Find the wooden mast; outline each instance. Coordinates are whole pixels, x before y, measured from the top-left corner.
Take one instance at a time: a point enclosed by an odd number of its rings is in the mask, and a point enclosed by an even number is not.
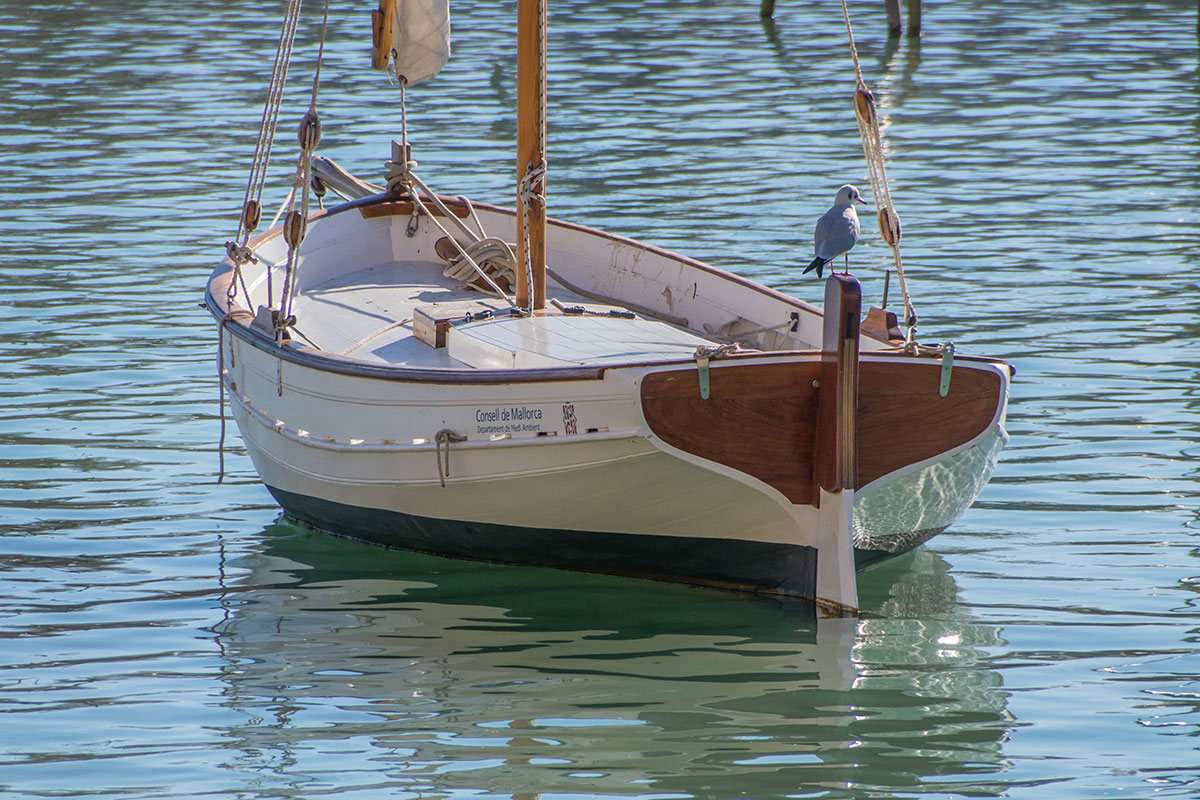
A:
[[[531,167],[535,170],[545,163],[546,120],[546,0],[519,0],[518,9],[517,173],[518,181],[517,224],[518,262],[517,269],[517,304],[523,308],[528,307],[532,298],[532,308],[539,310],[545,308],[545,177],[538,177],[529,188],[535,194],[528,206],[522,190]],[[525,269],[527,254],[532,267],[532,286],[528,285]]]

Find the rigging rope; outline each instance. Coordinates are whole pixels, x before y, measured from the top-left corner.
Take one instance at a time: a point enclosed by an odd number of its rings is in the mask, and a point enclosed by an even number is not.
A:
[[[320,82],[320,74],[328,27],[329,0],[325,0],[324,12],[309,107],[300,124],[298,138],[301,150],[298,159],[292,194],[293,204],[285,216],[284,237],[289,247],[285,271],[285,280],[280,299],[279,313],[276,323],[277,339],[282,340],[283,328],[292,323],[292,310],[297,281],[295,277],[299,247],[305,236],[309,213],[310,197],[312,193],[312,159],[321,137],[321,123],[316,108]],[[301,206],[299,212],[294,209],[295,190],[301,193]]]
[[[225,361],[224,334],[232,313],[234,300],[240,287],[249,307],[250,296],[241,265],[257,260],[248,245],[250,235],[261,220],[261,199],[265,183],[299,19],[301,0],[289,0],[284,17],[253,156],[237,230],[234,239],[226,243],[226,251],[235,272],[226,291],[226,308],[219,325],[218,370],[221,428],[218,449],[219,462],[218,483],[223,482],[225,470],[224,456],[225,438]],[[270,268],[267,272],[267,301],[270,306],[273,291]]]
[[[251,233],[257,228],[262,216],[261,200],[265,184],[298,27],[302,0],[288,0],[256,143],[237,231],[234,240],[226,242],[226,251],[235,271],[226,293],[226,307],[219,328],[221,338],[218,350],[218,374],[220,385],[221,434],[219,444],[219,484],[224,477],[225,407],[225,371],[223,337],[239,288],[246,299],[247,307],[251,306],[250,295],[241,266],[258,260],[248,245]],[[283,342],[284,328],[289,324],[293,291],[294,253],[299,245],[307,218],[312,169],[311,164],[313,152],[320,137],[320,123],[315,111],[319,85],[319,79],[328,23],[329,0],[326,0],[316,67],[309,109],[300,126],[299,137],[302,150],[297,180],[303,180],[302,209],[298,220],[293,217],[285,223],[285,238],[289,244],[288,262],[278,315],[274,313],[277,341]],[[267,308],[273,305],[272,270],[266,267]],[[294,186],[285,205],[292,217],[297,185]],[[280,373],[280,392],[283,378]]]
[[[850,21],[846,0],[841,0],[841,4],[856,78],[855,113],[872,184],[872,191],[881,235],[891,249],[903,297],[908,342],[915,341],[917,318],[905,278],[899,248],[901,233],[899,220],[892,201],[886,175],[884,151],[874,99],[863,78]]]
[[[470,247],[483,241],[487,241],[488,237],[479,238],[454,214],[449,210],[437,195],[414,173],[408,172],[408,178],[422,190],[444,217],[452,222],[472,241],[471,245],[463,246],[430,211],[421,199],[420,194],[414,190],[410,192],[415,214],[422,213],[437,227],[471,267],[492,289],[514,309],[518,309],[517,303],[495,282],[491,276],[475,259]],[[478,218],[474,216],[474,210],[469,205],[474,222],[479,226]]]
[[[402,76],[396,76],[399,78],[401,101],[402,141],[402,151],[405,155],[407,159],[411,151],[408,142],[406,100],[406,93],[407,79]]]
[[[301,0],[289,0],[285,14],[263,111],[255,150],[252,160],[238,229],[234,240],[226,243],[227,254],[234,266],[237,279],[230,284],[229,299],[234,297],[239,283],[246,292],[241,265],[254,260],[254,255],[247,245],[250,235],[261,220],[261,198],[265,183],[292,53],[300,14]],[[268,304],[270,304],[273,291],[270,270],[267,274]]]

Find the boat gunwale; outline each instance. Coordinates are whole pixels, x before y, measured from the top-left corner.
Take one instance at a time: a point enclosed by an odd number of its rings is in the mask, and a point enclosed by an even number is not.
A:
[[[595,367],[580,366],[498,369],[477,369],[466,367],[419,367],[378,364],[297,344],[280,345],[265,332],[249,327],[249,313],[243,311],[236,317],[226,318],[213,297],[210,284],[205,296],[205,304],[220,326],[261,351],[292,363],[318,370],[356,377],[372,378],[398,382],[448,384],[498,384],[602,380],[606,372],[613,369],[672,368],[696,365],[695,359],[690,358],[609,364]],[[730,354],[713,363],[712,369],[732,363],[803,356],[820,360],[823,354],[822,350],[783,350]],[[860,359],[899,358],[927,361],[937,358],[899,351],[877,350],[860,353]],[[1011,372],[1011,366],[1001,360],[985,356],[956,354],[954,363],[988,364]]]

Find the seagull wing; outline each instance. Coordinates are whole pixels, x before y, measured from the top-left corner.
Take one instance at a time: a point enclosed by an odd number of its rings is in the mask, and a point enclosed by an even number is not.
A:
[[[857,214],[852,206],[834,206],[821,217],[816,225],[815,238],[816,255],[820,258],[830,260],[850,250],[857,241],[860,231],[860,226]]]

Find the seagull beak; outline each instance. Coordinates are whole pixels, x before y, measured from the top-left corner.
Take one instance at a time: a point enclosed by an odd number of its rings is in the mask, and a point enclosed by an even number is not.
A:
[[[865,203],[867,202],[860,197],[856,197],[856,201],[863,204],[867,204]]]

